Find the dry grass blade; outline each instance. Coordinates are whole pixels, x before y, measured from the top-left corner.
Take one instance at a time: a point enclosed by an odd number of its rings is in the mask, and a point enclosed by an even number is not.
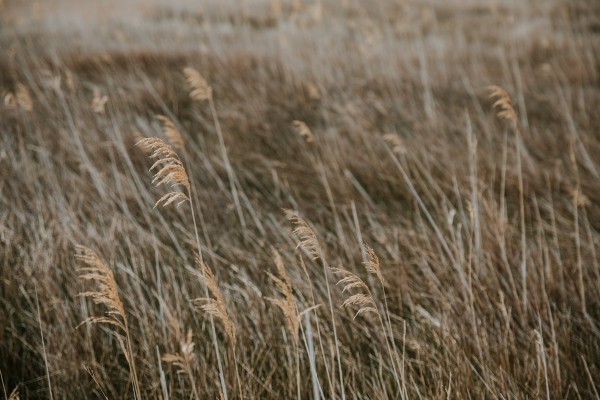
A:
[[[288,275],[287,274],[280,254],[275,250],[273,250],[273,255],[279,277],[269,273],[270,278],[272,279],[281,293],[285,297],[282,299],[267,299],[281,309],[285,317],[288,329],[293,338],[295,346],[299,344],[299,321],[296,303],[294,298],[292,285]]]
[[[202,75],[195,69],[190,67],[186,67],[183,71],[186,77],[187,82],[191,90],[190,92],[190,96],[193,100],[202,101],[212,98],[212,89]]]
[[[494,85],[487,87],[490,91],[490,99],[497,99],[493,105],[494,108],[499,108],[500,111],[497,114],[498,118],[508,120],[512,122],[515,127],[517,123],[517,115],[514,109],[512,101],[510,97],[506,91],[502,88],[496,85]]]
[[[322,257],[322,252],[318,241],[314,231],[303,218],[300,217],[297,211],[289,210],[285,210],[286,216],[295,226],[293,233],[297,236],[300,241],[297,247],[302,247],[311,257],[314,261]]]
[[[193,301],[204,303],[198,306],[204,311],[211,315],[221,322],[226,333],[234,348],[237,342],[235,326],[230,317],[222,294],[212,270],[206,264],[201,265],[203,278],[207,287],[213,298],[198,298]]]
[[[187,193],[176,191],[169,192],[163,196],[156,202],[155,207],[161,204],[166,206],[172,203],[177,203],[177,205],[189,200],[190,186],[188,175],[181,161],[172,147],[159,138],[151,137],[140,140],[136,145],[142,147],[142,149],[151,151],[150,158],[156,159],[156,162],[151,166],[150,170],[161,167],[154,175],[152,183],[158,186],[169,183],[172,187],[181,186],[185,188]]]
[[[311,143],[314,141],[314,137],[312,132],[306,123],[302,121],[298,120],[294,120],[293,122],[292,120],[292,125],[297,134],[304,138],[304,139],[307,143]]]
[[[158,115],[157,118],[162,124],[162,128],[163,132],[169,141],[172,145],[174,147],[178,149],[183,149],[185,144],[182,136],[179,130],[173,121],[167,117],[163,115]]]

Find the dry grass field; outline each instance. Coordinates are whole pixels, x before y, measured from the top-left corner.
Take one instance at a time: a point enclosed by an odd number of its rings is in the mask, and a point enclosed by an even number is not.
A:
[[[262,0],[151,1],[0,0],[0,399],[600,399],[600,2],[593,0]]]

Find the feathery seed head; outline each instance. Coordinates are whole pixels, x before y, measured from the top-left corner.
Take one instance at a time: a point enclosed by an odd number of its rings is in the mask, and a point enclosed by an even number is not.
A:
[[[277,251],[273,249],[273,255],[279,277],[275,276],[270,273],[268,274],[278,288],[280,292],[284,297],[283,299],[267,299],[270,301],[282,310],[286,320],[286,325],[292,337],[296,346],[299,342],[299,322],[296,303],[293,294],[293,290],[290,279],[286,272],[281,256]]]
[[[314,137],[312,132],[306,123],[302,121],[298,120],[294,120],[293,122],[292,120],[292,125],[297,134],[304,138],[304,139],[307,143],[311,143],[314,141]]]
[[[90,291],[81,293],[82,296],[91,298],[97,304],[103,304],[108,308],[107,317],[92,317],[85,321],[89,321],[93,323],[104,323],[115,326],[125,331],[126,329],[126,320],[124,307],[118,292],[117,284],[112,271],[99,257],[94,251],[83,246],[76,246],[77,253],[76,258],[86,266],[80,269],[80,278],[93,281],[97,283],[98,287],[97,291]]]
[[[364,245],[366,251],[369,258],[368,261],[364,262],[365,269],[370,273],[375,274],[381,283],[383,284],[383,279],[381,271],[379,259],[374,250],[365,242]]]
[[[195,69],[190,67],[186,67],[183,71],[186,77],[187,83],[191,90],[190,96],[193,100],[202,101],[212,98],[212,89],[202,75]]]
[[[169,184],[173,187],[178,186],[182,186],[186,189],[186,193],[178,191],[173,191],[166,194],[159,199],[155,204],[155,208],[162,203],[163,207],[173,203],[179,205],[185,201],[189,201],[189,197],[191,190],[188,175],[181,161],[171,146],[167,144],[161,139],[155,137],[145,138],[135,144],[146,151],[151,151],[150,158],[156,159],[150,170],[161,167],[155,174],[152,182],[156,187],[165,184]]]
[[[497,99],[493,105],[494,108],[500,108],[496,116],[500,119],[504,119],[508,120],[512,122],[513,126],[516,126],[517,122],[517,115],[514,109],[512,101],[510,97],[506,91],[498,85],[493,85],[488,87],[490,94],[489,99]]]
[[[198,258],[196,261],[202,271],[203,279],[209,291],[214,298],[199,298],[194,300],[197,302],[203,302],[198,307],[221,322],[225,332],[234,348],[237,342],[235,325],[233,323],[230,317],[221,291],[216,281],[216,279],[212,271],[207,264],[200,265]]]
[[[162,128],[163,132],[168,139],[171,144],[176,148],[181,149],[184,147],[184,141],[182,136],[179,130],[173,121],[167,117],[163,115],[158,115],[157,119],[162,122]]]
[[[300,217],[297,211],[289,210],[285,210],[286,216],[295,226],[293,232],[300,241],[297,247],[302,247],[311,257],[314,261],[320,258],[322,254],[321,248],[318,241],[315,233],[305,220]]]

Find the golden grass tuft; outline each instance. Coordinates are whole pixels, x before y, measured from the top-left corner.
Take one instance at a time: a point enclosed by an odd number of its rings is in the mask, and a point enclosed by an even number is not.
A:
[[[209,291],[213,298],[208,297],[195,299],[194,301],[201,303],[198,307],[219,321],[220,321],[226,334],[234,348],[237,344],[236,329],[230,317],[221,291],[218,285],[215,277],[210,267],[206,264],[200,264],[199,260],[196,261],[201,269],[203,279]]]
[[[511,121],[515,127],[517,123],[517,115],[514,109],[512,101],[510,97],[506,91],[498,85],[493,85],[488,87],[490,93],[489,98],[496,100],[493,105],[494,108],[499,108],[497,115],[499,119],[505,119]]]
[[[83,246],[76,246],[77,253],[76,258],[86,266],[80,269],[80,279],[96,282],[98,286],[97,290],[80,293],[81,296],[91,298],[95,304],[101,304],[107,307],[108,311],[105,317],[92,316],[82,323],[86,322],[108,324],[116,327],[126,332],[126,320],[124,306],[118,291],[117,284],[112,271],[99,257],[93,250]]]
[[[306,123],[302,121],[298,120],[294,120],[293,122],[292,120],[292,125],[297,134],[303,138],[307,143],[312,143],[314,140],[314,136],[312,132]]]
[[[375,274],[382,285],[383,285],[383,278],[380,265],[379,259],[375,252],[373,248],[366,243],[364,243],[364,247],[368,257],[368,260],[364,262],[365,269],[371,274]]]
[[[92,316],[80,323],[80,325],[87,323],[107,325],[117,329],[113,331],[130,368],[134,389],[135,399],[141,400],[140,387],[135,366],[133,351],[131,346],[130,333],[124,306],[120,296],[117,284],[112,271],[100,258],[94,251],[86,247],[78,245],[76,248],[77,253],[76,258],[86,266],[80,268],[80,278],[84,280],[92,281],[96,283],[98,287],[95,291],[88,291],[80,293],[80,296],[91,298],[95,304],[104,305],[108,310],[103,317],[97,316]]]
[[[179,205],[190,200],[190,185],[188,176],[183,164],[172,147],[159,138],[153,137],[141,139],[136,145],[144,149],[152,152],[149,157],[156,160],[149,170],[159,169],[155,174],[152,182],[157,187],[165,184],[169,184],[173,187],[182,186],[186,189],[186,193],[178,191],[172,191],[164,195],[156,202],[154,208],[162,203],[163,207],[167,206],[172,203]]]
[[[297,247],[301,247],[303,249],[310,255],[313,260],[316,260],[322,257],[322,251],[314,231],[308,224],[299,214],[297,211],[291,210],[284,210],[286,215],[287,219],[291,221],[294,226],[293,232],[300,241]]]
[[[268,300],[281,309],[285,317],[286,323],[288,330],[292,336],[294,344],[297,346],[299,343],[299,326],[300,326],[297,307],[294,297],[292,284],[286,271],[281,255],[275,250],[273,250],[273,256],[279,277],[269,273],[268,274],[283,296],[283,299],[279,299],[269,298]]]
[[[347,307],[358,308],[358,309],[354,316],[354,320],[361,314],[370,312],[379,313],[374,300],[366,283],[362,279],[352,272],[339,268],[332,268],[333,274],[343,275],[343,278],[336,283],[343,286],[342,293],[352,290],[361,290],[365,292],[355,294],[350,296],[343,302],[342,307]]]
[[[15,109],[18,107],[24,111],[31,112],[33,109],[33,102],[30,95],[29,90],[26,86],[20,83],[17,83],[15,93],[9,91],[4,97],[4,103],[7,108],[11,109]]]
[[[158,115],[157,118],[162,124],[162,130],[165,135],[173,147],[179,149],[183,149],[185,144],[183,137],[181,133],[173,121],[167,117],[163,115]]]
[[[105,106],[108,101],[108,96],[104,95],[103,96],[98,88],[94,88],[93,96],[91,106],[93,111],[98,114],[104,114],[105,112]]]
[[[393,152],[399,155],[403,155],[407,153],[406,146],[403,139],[396,133],[387,133],[383,135],[383,140],[391,146]]]
[[[208,100],[212,98],[212,89],[200,72],[195,69],[190,67],[186,67],[183,71],[187,82],[191,90],[190,93],[190,97],[194,100],[201,101]]]

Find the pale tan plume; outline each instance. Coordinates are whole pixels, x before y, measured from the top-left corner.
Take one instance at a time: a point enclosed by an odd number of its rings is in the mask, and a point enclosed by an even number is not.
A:
[[[141,139],[136,145],[145,150],[151,151],[150,158],[155,159],[155,163],[151,166],[150,170],[158,169],[153,178],[152,183],[158,186],[169,183],[172,187],[183,186],[187,192],[172,191],[164,195],[156,202],[155,207],[161,204],[166,206],[172,203],[180,204],[189,201],[190,190],[190,185],[188,176],[183,164],[172,147],[159,138],[153,137]]]
[[[298,246],[304,249],[311,257],[314,260],[318,259],[322,257],[322,251],[314,231],[303,218],[301,218],[298,212],[293,210],[284,210],[289,221],[290,220],[295,227],[293,232],[300,241]]]
[[[108,101],[108,96],[104,95],[103,96],[98,88],[94,88],[94,91],[91,105],[94,112],[100,114],[104,114],[105,112],[105,106]]]
[[[283,299],[268,298],[271,302],[281,309],[285,317],[288,330],[292,336],[295,345],[299,345],[299,322],[297,308],[293,293],[293,288],[290,280],[285,268],[281,255],[275,250],[273,250],[273,256],[277,270],[278,276],[269,273],[270,277],[273,281],[282,295],[283,295]]]
[[[181,133],[173,121],[167,117],[163,115],[158,115],[157,118],[162,124],[162,130],[165,135],[173,147],[179,149],[183,149],[185,144],[183,137]]]
[[[298,120],[294,120],[293,122],[292,120],[292,125],[297,134],[301,136],[307,143],[310,143],[314,141],[314,136],[312,132],[306,123],[302,121]]]
[[[343,285],[342,293],[352,290],[359,290],[359,293],[351,295],[343,302],[342,307],[346,307],[358,309],[354,316],[354,320],[361,314],[369,312],[379,313],[371,293],[366,283],[359,277],[355,274],[347,270],[340,268],[332,268],[332,272],[335,274],[343,275],[343,278],[338,281],[336,285]]]
[[[498,118],[508,120],[512,122],[515,127],[517,123],[517,115],[514,109],[512,101],[510,97],[506,91],[498,85],[493,85],[488,87],[490,94],[490,98],[496,100],[492,107],[499,108],[497,115]]]
[[[221,291],[218,285],[215,277],[210,267],[206,264],[200,264],[200,260],[196,260],[198,266],[202,271],[202,277],[210,293],[213,297],[198,298],[193,301],[201,303],[199,306],[201,309],[214,317],[222,323],[225,332],[234,348],[237,342],[236,331],[235,326],[230,317]]]
[[[126,318],[123,303],[119,294],[117,284],[112,271],[100,258],[93,250],[83,246],[76,246],[77,253],[76,258],[85,265],[80,270],[80,278],[86,280],[92,281],[96,283],[97,287],[96,291],[88,291],[80,293],[81,296],[91,298],[95,304],[100,304],[106,306],[108,310],[105,317],[91,317],[84,322],[100,323],[109,324],[126,332]]]
[[[202,101],[207,100],[212,98],[212,89],[200,72],[195,69],[190,67],[186,67],[183,71],[190,89],[190,96],[193,100]]]
[[[368,256],[368,260],[363,263],[367,272],[377,275],[376,276],[383,286],[383,278],[380,265],[379,259],[375,252],[373,248],[371,247],[365,242],[364,247]]]

